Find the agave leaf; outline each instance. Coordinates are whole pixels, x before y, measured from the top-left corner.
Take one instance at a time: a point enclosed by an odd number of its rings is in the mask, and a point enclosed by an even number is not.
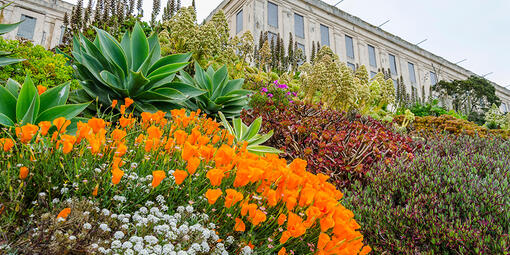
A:
[[[224,95],[229,93],[232,91],[238,90],[242,89],[242,85],[244,84],[244,79],[237,79],[235,80],[230,80],[224,88],[223,87],[222,94]]]
[[[171,88],[159,88],[153,91],[155,92],[164,95],[167,97],[173,99],[171,100],[183,101],[187,99],[187,96],[175,89]]]
[[[213,85],[210,79],[209,79],[204,71],[198,63],[196,63],[195,66],[196,71],[195,76],[196,81],[200,88],[208,91],[208,95],[211,96],[213,91],[212,85],[213,87]]]
[[[184,83],[195,86],[196,84],[192,76],[186,72],[184,71],[180,71],[178,77],[181,82]]]
[[[0,113],[7,117],[12,121],[16,120],[16,99],[9,91],[9,90],[2,86],[0,86]]]
[[[14,126],[14,123],[12,119],[11,119],[7,116],[0,112],[0,124],[2,125],[11,127]]]
[[[30,105],[25,114],[22,118],[20,122],[22,125],[29,123],[34,123],[36,115],[37,117],[37,113],[36,111],[38,108],[39,101],[39,97],[36,93],[31,101]]]
[[[150,66],[154,65],[157,61],[161,59],[161,50],[159,42],[158,34],[157,33],[153,33],[148,39],[149,45],[149,49],[151,49],[151,53],[154,52],[152,53],[154,54],[150,54],[148,58],[149,60],[149,66]],[[186,61],[178,61],[181,62],[188,62],[188,60],[184,60]]]
[[[131,47],[131,36],[129,32],[130,31],[126,31],[123,36],[121,40],[121,47],[122,47],[124,52],[125,52],[128,65],[132,71],[132,65],[133,59]]]
[[[148,71],[152,66],[154,61],[161,57],[160,56],[159,48],[151,48],[149,55],[140,66],[137,71],[138,72],[140,72],[144,74],[144,76],[147,76],[148,72]]]
[[[109,61],[106,59],[104,55],[97,46],[86,37],[82,34],[80,34],[80,40],[82,44],[84,50],[85,51],[80,54],[82,55],[85,53],[94,58],[101,63],[101,66],[95,68],[100,68],[109,67],[110,65]]]
[[[16,23],[10,24],[0,24],[0,35],[11,32],[12,31],[18,27],[24,20],[23,20]]]
[[[144,77],[144,75],[140,72],[135,72],[131,70],[130,72],[130,76],[128,76],[128,84],[127,86],[128,94],[131,98],[137,95],[139,90],[143,87],[148,84],[150,80]]]
[[[48,109],[58,105],[62,105],[66,103],[69,95],[70,83],[71,82],[67,82],[65,83],[60,85],[56,87],[49,89],[45,92],[40,95],[40,112],[43,112]]]
[[[258,117],[257,119],[252,122],[244,136],[240,139],[244,140],[248,140],[256,136],[259,132],[261,127],[262,121],[262,117]]]
[[[235,133],[234,133],[239,140],[243,135],[242,122],[240,118],[234,118],[233,121],[233,126]]]
[[[137,70],[147,58],[149,54],[149,43],[139,23],[137,22],[133,30],[131,37],[131,41],[132,69]]]
[[[149,80],[150,79],[159,75],[169,75],[173,73],[176,73],[181,70],[189,64],[190,63],[172,63],[174,64],[169,64],[161,67],[155,70],[148,75]]]
[[[151,67],[148,72],[150,74],[154,71],[160,68],[169,64],[178,63],[183,63],[188,62],[191,57],[192,53],[186,53],[182,54],[176,54],[170,55],[160,59],[152,66]]]
[[[7,82],[6,83],[6,87],[5,87],[17,100],[18,94],[19,96],[19,91],[21,87],[21,85],[16,81],[10,78],[9,78]]]
[[[273,136],[273,130],[272,130],[266,134],[255,136],[251,139],[248,140],[249,145],[250,144],[257,145],[265,143],[268,140]]]
[[[283,153],[283,152],[279,150],[272,147],[259,145],[256,145],[252,146],[248,146],[248,151],[259,155],[268,153],[271,154],[278,154]]]
[[[15,63],[16,63],[26,60],[24,59],[8,58],[4,57],[0,57],[0,67],[1,67]]]
[[[21,122],[24,118],[27,112],[32,105],[32,100],[36,101],[33,106],[34,107],[33,112],[37,113],[39,110],[39,96],[36,88],[33,83],[32,79],[27,75],[27,76],[19,94],[16,106],[16,121]]]
[[[204,90],[202,90],[192,86],[183,83],[173,82],[175,83],[170,83],[163,86],[161,87],[166,87],[175,89],[179,91],[183,94],[187,96],[187,98],[191,98],[199,96],[204,94],[207,92]]]
[[[230,134],[235,135],[234,129],[232,127],[225,117],[223,113],[221,111],[219,112],[218,113],[218,114],[220,118],[222,121],[222,123],[224,127]]]
[[[110,72],[106,70],[100,72],[100,76],[103,82],[109,86],[113,89],[118,91],[119,92],[126,89],[123,84],[121,80],[120,82],[117,77],[113,74]]]
[[[110,59],[110,63],[119,66],[122,71],[126,74],[128,69],[126,56],[122,48],[116,40],[109,34],[105,31],[101,29],[96,29],[97,33],[103,54],[104,54]]]
[[[135,101],[134,103],[136,108],[140,109],[140,112],[149,112],[153,113],[158,111],[158,108],[153,105],[154,104],[139,102],[140,101]]]
[[[50,108],[40,114],[37,118],[37,123],[43,121],[52,121],[57,118],[62,117],[63,117],[67,119],[71,119],[75,117],[88,107],[89,103],[91,102],[88,103],[78,104],[60,105]]]

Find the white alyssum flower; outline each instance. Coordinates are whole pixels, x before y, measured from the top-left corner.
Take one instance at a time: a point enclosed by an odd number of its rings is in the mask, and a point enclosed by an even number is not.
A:
[[[116,239],[120,239],[124,238],[125,234],[121,231],[116,231],[114,234],[114,238]]]
[[[92,226],[90,223],[85,223],[83,226],[84,229],[89,230],[93,227]]]

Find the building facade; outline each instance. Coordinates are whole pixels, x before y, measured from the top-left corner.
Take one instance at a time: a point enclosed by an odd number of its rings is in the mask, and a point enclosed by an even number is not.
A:
[[[65,29],[63,25],[64,16],[66,12],[70,14],[74,5],[62,0],[17,0],[3,10],[2,23],[14,23],[24,21],[14,30],[2,36],[7,39],[16,39],[21,38],[29,40],[36,44],[42,45],[47,49],[53,48],[61,43]],[[10,2],[4,0],[0,3],[4,4]]]
[[[353,69],[358,65],[365,65],[371,76],[375,75],[380,69],[389,70],[395,83],[398,78],[402,78],[408,93],[412,91],[421,98],[428,98],[430,91],[430,87],[440,80],[462,80],[476,74],[402,39],[364,21],[324,2],[319,0],[224,0],[211,14],[208,18],[221,9],[225,12],[232,36],[240,35],[246,31],[250,31],[258,42],[259,33],[268,31],[269,38],[278,34],[288,43],[291,34],[309,60],[313,42],[319,42],[321,46],[328,46],[339,56],[340,60]],[[502,102],[501,109],[505,112],[510,110],[510,90],[493,83],[496,89],[496,93]]]

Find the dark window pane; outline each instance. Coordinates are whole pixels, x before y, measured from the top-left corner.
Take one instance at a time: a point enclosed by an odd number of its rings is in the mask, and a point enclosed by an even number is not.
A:
[[[396,60],[394,55],[389,54],[389,58],[391,74],[393,75],[397,75]]]
[[[368,44],[369,61],[370,66],[375,67],[377,67],[376,60],[375,48],[373,46],[369,45]]]
[[[435,73],[431,71],[430,73],[430,77],[431,85],[435,85],[437,82],[437,77]]]
[[[35,18],[21,14],[21,21],[24,21],[19,25],[18,29],[17,36],[31,40],[33,39],[35,28],[36,22],[36,18]]]
[[[268,2],[268,24],[273,27],[278,28],[278,5],[275,4],[271,2]]]
[[[415,73],[414,64],[413,64],[409,62],[408,61],[409,77],[412,84],[416,84],[416,78]]]
[[[242,10],[238,12],[236,16],[236,33],[238,33],[242,31],[243,27],[243,10]]]
[[[354,53],[353,42],[353,38],[349,36],[346,35],[345,37],[346,49],[346,54],[348,58],[354,59]]]
[[[304,31],[304,20],[303,16],[302,16],[298,14],[294,14],[294,21],[295,31],[295,35],[300,38],[305,38]]]
[[[321,38],[321,46],[330,46],[329,29],[330,28],[321,24],[320,26]]]

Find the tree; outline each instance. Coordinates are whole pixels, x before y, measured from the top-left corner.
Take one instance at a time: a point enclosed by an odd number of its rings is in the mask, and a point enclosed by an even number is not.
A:
[[[153,8],[151,18],[151,25],[154,26],[156,24],[156,20],[159,13],[160,13],[161,5],[161,0],[153,0]]]
[[[442,80],[437,83],[433,88],[433,90],[440,93],[448,96],[452,103],[453,109],[468,116],[468,120],[475,122],[482,125],[484,121],[483,117],[487,111],[488,111],[492,104],[499,106],[501,102],[495,93],[496,91],[491,82],[484,78],[479,76],[471,76],[465,80],[454,80],[450,82]]]

